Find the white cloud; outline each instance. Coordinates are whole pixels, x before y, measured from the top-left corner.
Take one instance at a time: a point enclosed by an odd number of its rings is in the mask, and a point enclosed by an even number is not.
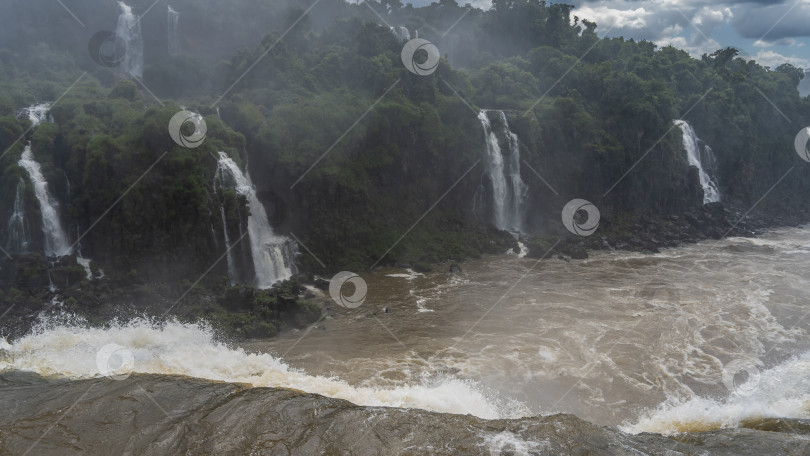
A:
[[[743,37],[756,39],[760,41],[774,41],[788,37],[792,38],[810,36],[810,0],[801,0],[797,2],[789,1],[773,5],[761,6],[748,5],[737,8],[738,13],[735,17],[733,23],[735,28]]]
[[[761,50],[753,57],[759,64],[773,68],[775,68],[784,63],[788,63],[801,68],[810,68],[810,60],[804,58],[793,56],[786,56],[770,50]]]
[[[680,36],[674,36],[655,41],[655,44],[661,47],[671,45],[677,48],[685,51],[695,58],[699,58],[702,54],[710,54],[717,50],[722,48],[723,46],[714,39],[704,40],[698,44],[692,44],[687,38]]]
[[[720,8],[716,8],[703,7],[695,13],[691,21],[695,31],[692,37],[692,42],[698,44],[704,41],[711,41],[709,38],[718,26],[729,21],[734,16],[730,7]]]
[[[754,46],[759,47],[767,48],[775,45],[790,46],[797,46],[801,47],[805,43],[800,43],[794,38],[785,37],[778,40],[771,41],[763,40],[758,40],[754,42]]]
[[[604,6],[593,8],[586,6],[575,9],[575,14],[580,17],[596,22],[602,30],[611,29],[644,29],[647,25],[645,18],[651,14],[645,8],[629,9],[616,9]]]

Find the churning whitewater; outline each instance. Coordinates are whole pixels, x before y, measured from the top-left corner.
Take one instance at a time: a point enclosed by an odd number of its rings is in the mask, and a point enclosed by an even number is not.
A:
[[[292,368],[281,359],[268,353],[249,353],[240,348],[232,348],[216,341],[211,329],[201,325],[182,324],[174,322],[158,325],[146,320],[138,320],[125,324],[116,324],[107,329],[88,329],[79,324],[64,324],[45,320],[30,334],[10,344],[0,339],[0,372],[11,370],[33,372],[48,377],[60,376],[75,379],[95,378],[119,367],[114,360],[105,360],[99,365],[98,355],[104,347],[111,345],[132,355],[132,361],[126,367],[126,372],[144,373],[186,376],[233,383],[245,383],[257,387],[278,387],[295,389],[347,400],[359,405],[416,408],[441,412],[475,415],[484,418],[516,417],[526,415],[528,410],[503,405],[473,381],[450,379],[428,386],[418,384],[389,389],[352,386],[336,377],[314,376]]]
[[[757,239],[735,238],[671,249],[656,255],[604,252],[578,263],[550,260],[530,268],[533,261],[507,254],[466,263],[464,274],[419,273],[391,268],[363,276],[372,291],[364,308],[331,315],[310,332],[292,331],[273,339],[230,345],[220,341],[211,327],[173,322],[159,324],[142,319],[98,329],[62,318],[45,319],[27,336],[1,343],[0,372],[32,372],[49,378],[92,379],[120,365],[120,359],[98,358],[110,346],[126,360],[126,373],[175,375],[262,387],[288,388],[346,400],[359,405],[410,408],[495,419],[570,413],[597,424],[617,426],[631,435],[646,432],[665,434],[736,428],[771,418],[810,419],[810,338],[803,304],[810,290],[810,229],[785,229]],[[481,321],[493,302],[499,302],[499,313]],[[389,311],[377,313],[388,331],[367,315],[384,307]],[[574,283],[590,282],[589,289],[575,292]],[[528,275],[516,286],[511,287],[517,274]],[[650,271],[642,278],[635,269]]]

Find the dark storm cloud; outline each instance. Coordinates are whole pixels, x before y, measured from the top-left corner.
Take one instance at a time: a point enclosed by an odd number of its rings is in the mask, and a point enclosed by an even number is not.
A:
[[[794,2],[780,2],[776,4],[770,1],[768,6],[760,7],[741,5],[735,9],[733,24],[736,31],[745,38],[760,39],[764,41],[775,41],[787,38],[797,38],[810,36],[810,1],[802,1]]]

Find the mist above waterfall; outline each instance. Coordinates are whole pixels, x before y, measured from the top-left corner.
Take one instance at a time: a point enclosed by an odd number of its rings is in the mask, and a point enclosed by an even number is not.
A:
[[[168,28],[167,32],[168,38],[168,51],[169,55],[174,56],[178,55],[180,53],[179,30],[180,13],[172,8],[171,6],[167,6],[167,16]]]
[[[132,12],[132,7],[119,0],[118,4],[121,10],[115,32],[118,37],[123,41],[125,48],[125,52],[120,67],[124,74],[140,78],[143,78],[143,48],[144,44],[141,29],[140,18]]]

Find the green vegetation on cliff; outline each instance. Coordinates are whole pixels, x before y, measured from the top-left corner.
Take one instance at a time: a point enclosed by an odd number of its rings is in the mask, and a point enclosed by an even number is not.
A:
[[[616,227],[625,216],[675,214],[701,207],[673,119],[685,116],[716,152],[725,201],[749,208],[793,166],[797,166],[758,208],[774,212],[807,209],[808,171],[793,151],[793,137],[810,117],[810,103],[796,92],[803,72],[786,64],[772,70],[736,57],[731,48],[695,59],[679,49],[619,38],[599,39],[595,24],[573,18],[572,7],[535,0],[495,1],[490,11],[468,11],[451,0],[420,8],[388,0],[359,5],[324,0],[298,21],[310,4],[292,1],[271,8],[259,0],[230,1],[227,8],[212,0],[171,2],[181,14],[184,55],[172,57],[165,51],[163,14],[147,14],[143,19],[145,66],[143,83],[121,80],[115,71],[95,65],[87,56],[87,41],[73,38],[65,11],[40,0],[15,0],[0,6],[0,16],[50,18],[56,27],[13,24],[0,33],[4,43],[15,43],[0,52],[0,150],[11,149],[0,161],[0,222],[8,220],[21,170],[16,163],[27,139],[43,166],[73,239],[83,232],[82,250],[112,275],[136,269],[149,280],[194,279],[224,253],[219,205],[225,202],[227,226],[238,227],[249,214],[244,198],[226,190],[221,199],[212,186],[218,150],[249,168],[264,203],[273,204],[277,231],[294,233],[315,256],[304,253],[299,262],[309,271],[362,270],[376,264],[435,262],[502,250],[510,241],[471,212],[472,197],[482,181],[483,134],[475,115],[478,108],[504,109],[523,146],[522,159],[545,179],[548,186],[524,167],[524,179],[531,188],[530,231],[541,234],[560,234],[559,210],[571,198],[590,199]],[[444,58],[431,76],[412,75],[400,62],[402,45],[371,9],[393,26],[403,25],[436,44]],[[195,150],[178,147],[167,134],[168,121],[182,104],[204,115],[209,130],[204,144]],[[51,111],[54,122],[28,132],[28,120],[15,117],[16,111],[37,101],[59,99]],[[95,0],[80,0],[74,6],[79,13],[93,11],[90,29],[112,28],[118,11]],[[36,214],[37,203],[29,183],[25,207]],[[136,13],[143,13],[151,2],[131,1]],[[0,242],[6,242],[5,223],[0,224]],[[770,102],[795,123],[786,123]],[[222,263],[213,274],[227,273]]]

